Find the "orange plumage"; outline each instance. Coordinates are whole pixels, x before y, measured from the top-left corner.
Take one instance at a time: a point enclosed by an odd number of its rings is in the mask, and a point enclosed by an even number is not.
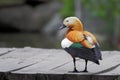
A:
[[[93,36],[90,32],[86,31],[78,31],[68,30],[68,31],[65,37],[69,39],[70,41],[74,42],[78,42],[84,46],[84,47],[88,48],[92,48],[95,42],[96,43],[97,42],[95,36],[94,38],[94,34]],[[86,40],[84,36],[88,36],[91,37],[91,42],[90,42],[87,40]]]
[[[66,34],[65,38],[66,36],[70,41],[75,42],[80,42],[85,39],[84,38],[84,37],[82,32],[78,31],[70,31]]]

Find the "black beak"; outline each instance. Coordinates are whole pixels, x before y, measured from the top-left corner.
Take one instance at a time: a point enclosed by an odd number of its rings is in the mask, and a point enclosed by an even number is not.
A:
[[[64,24],[58,28],[60,30],[64,28],[66,28],[66,26]]]

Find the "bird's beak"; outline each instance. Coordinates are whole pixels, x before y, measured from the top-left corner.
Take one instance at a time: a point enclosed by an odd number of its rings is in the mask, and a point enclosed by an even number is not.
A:
[[[66,26],[64,24],[58,28],[60,30],[64,28],[66,28]]]

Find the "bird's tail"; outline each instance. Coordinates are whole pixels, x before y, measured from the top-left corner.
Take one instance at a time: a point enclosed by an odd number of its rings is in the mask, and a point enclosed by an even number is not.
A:
[[[94,62],[97,64],[100,65],[100,64],[98,60]]]

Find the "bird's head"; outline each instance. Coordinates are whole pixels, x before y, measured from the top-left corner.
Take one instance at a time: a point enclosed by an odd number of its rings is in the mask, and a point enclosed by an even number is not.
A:
[[[64,28],[68,28],[72,30],[77,30],[82,31],[83,30],[83,26],[80,20],[76,17],[68,17],[66,18],[65,18],[63,22],[63,27],[62,25],[61,29]]]

